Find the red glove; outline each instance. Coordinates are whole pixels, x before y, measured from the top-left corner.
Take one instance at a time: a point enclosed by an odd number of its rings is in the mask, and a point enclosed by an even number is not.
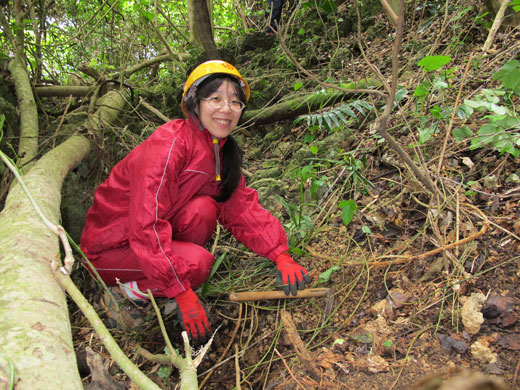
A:
[[[305,284],[310,283],[311,280],[306,269],[295,262],[288,253],[281,253],[275,260],[278,270],[276,278],[278,286],[284,291],[285,295],[289,295],[290,292],[293,296],[297,296],[297,289],[305,289]]]
[[[182,327],[188,334],[193,341],[198,344],[203,344],[207,342],[209,338],[209,334],[211,327],[206,310],[193,290],[191,288],[176,296],[175,298],[178,304],[178,316]]]

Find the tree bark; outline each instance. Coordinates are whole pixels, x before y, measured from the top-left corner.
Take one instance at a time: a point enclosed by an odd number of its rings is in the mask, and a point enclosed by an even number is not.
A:
[[[188,0],[188,14],[191,38],[190,41],[193,45],[201,47],[205,50],[206,56],[210,59],[219,59],[220,55],[216,46],[213,36],[213,29],[207,0]]]
[[[21,167],[22,172],[26,172],[30,167],[29,162],[34,159],[38,152],[38,141],[39,131],[37,107],[32,91],[31,84],[23,60],[17,56],[10,62],[8,67],[14,80],[15,87],[20,111],[20,135],[18,147],[18,166]]]
[[[0,290],[2,294],[0,301],[0,343],[3,353],[9,357],[15,366],[16,390],[51,389],[82,389],[82,383],[77,369],[66,299],[61,287],[56,281],[50,266],[51,261],[60,261],[59,239],[45,227],[19,185],[15,184],[7,197],[5,207],[0,215]],[[52,222],[57,224],[60,218],[61,186],[68,172],[86,157],[91,149],[89,138],[76,134],[40,158],[24,176],[24,182],[46,217]],[[115,119],[125,103],[125,99],[115,90],[103,97],[90,123],[94,132]]]
[[[82,97],[90,95],[95,91],[95,86],[47,86],[43,87],[36,87],[35,92],[38,97],[66,97],[71,96]]]

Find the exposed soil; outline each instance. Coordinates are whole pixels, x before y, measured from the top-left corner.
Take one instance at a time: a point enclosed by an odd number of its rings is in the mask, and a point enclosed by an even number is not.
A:
[[[211,348],[199,367],[199,383],[206,389],[237,389],[237,374],[242,389],[495,389],[518,388],[520,361],[520,292],[518,281],[520,274],[520,203],[520,184],[504,180],[518,171],[519,158],[487,149],[474,150],[450,142],[443,153],[443,130],[420,149],[434,180],[447,198],[443,201],[432,199],[388,145],[375,135],[371,122],[358,128],[348,148],[366,159],[361,175],[373,185],[362,185],[343,172],[341,166],[321,166],[322,170],[339,179],[311,214],[315,228],[298,259],[311,272],[314,287],[329,287],[332,293],[330,297],[237,303],[228,301],[229,292],[274,289],[275,268],[269,262],[254,255],[223,232],[216,234],[216,258],[227,252],[204,297],[216,332]],[[460,85],[464,96],[470,96],[483,87],[490,88],[490,75],[503,63],[519,54],[519,30],[508,28],[500,33],[489,57],[480,57],[479,51],[486,37],[486,31],[472,23],[478,13],[472,12],[463,27],[458,29],[443,21],[443,14],[422,32],[407,31],[402,50],[400,84],[413,91],[419,78],[417,67],[410,66],[427,53],[414,47],[440,38],[433,52],[452,56],[457,66],[449,95],[453,105]],[[178,382],[177,372],[166,375],[162,364],[149,362],[135,353],[138,345],[155,354],[163,354],[165,344],[156,319],[150,311],[149,327],[140,334],[114,331],[114,336],[128,356],[163,389],[175,389]],[[383,27],[375,37],[366,36],[368,60],[387,76],[392,49],[392,26],[382,19],[373,21]],[[414,104],[411,100],[391,120],[392,134],[404,146],[415,142],[405,123],[415,129]],[[87,345],[109,360],[109,355],[80,313],[74,313],[75,338],[80,355]],[[260,158],[251,156],[248,151],[262,145],[262,137],[251,137],[244,146],[246,155],[245,168],[253,175],[267,160],[276,159],[284,166],[274,146],[266,146]],[[462,309],[465,301],[478,292],[484,295],[481,305],[471,312],[476,318],[483,316],[482,325],[469,325]],[[337,205],[341,199],[353,199],[359,207],[353,220],[346,228]],[[307,126],[281,123],[287,129],[279,142],[295,143],[308,132]],[[165,325],[175,346],[183,351],[175,312],[164,316]],[[498,178],[496,184],[487,186],[483,184],[470,194],[458,188],[460,179],[481,182],[491,174]],[[98,303],[99,291],[87,276],[78,271],[77,279],[91,295],[86,298]],[[365,61],[360,55],[352,58],[343,71],[370,74]],[[127,388],[136,388],[114,363],[109,370],[116,381],[124,382]],[[270,208],[287,223],[289,219],[281,204],[270,201]],[[299,332],[289,333],[281,318],[285,310]],[[466,62],[478,57],[478,65],[470,68],[463,83]],[[320,274],[336,266],[328,281],[320,281]],[[439,176],[435,174],[440,154],[445,159]],[[298,203],[298,189],[289,193],[291,202]],[[295,348],[300,337],[307,352]],[[294,181],[284,178],[284,183],[294,190]],[[483,123],[473,122],[467,126],[477,128]],[[159,299],[160,306],[165,310],[167,302]],[[448,21],[457,16],[455,12],[448,15]],[[352,36],[346,46],[354,47]],[[458,377],[464,385],[454,384]],[[317,132],[318,139],[327,135]]]

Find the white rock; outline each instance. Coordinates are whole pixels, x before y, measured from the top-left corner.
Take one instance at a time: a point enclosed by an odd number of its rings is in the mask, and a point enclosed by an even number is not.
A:
[[[463,302],[463,306],[461,310],[462,322],[466,331],[470,334],[474,335],[478,333],[483,322],[484,322],[484,318],[481,310],[486,300],[485,296],[481,293],[472,293],[470,297],[460,297]]]

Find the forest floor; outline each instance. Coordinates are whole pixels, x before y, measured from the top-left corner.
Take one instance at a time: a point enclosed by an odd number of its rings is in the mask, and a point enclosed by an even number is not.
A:
[[[443,148],[445,126],[415,149],[443,195],[430,196],[421,183],[413,177],[394,151],[377,136],[371,122],[364,124],[344,149],[364,151],[362,175],[366,181],[355,181],[338,166],[320,167],[337,180],[310,216],[315,227],[306,236],[299,262],[309,270],[313,279],[312,287],[330,288],[330,295],[319,298],[233,302],[227,296],[232,292],[274,289],[275,268],[267,261],[252,254],[223,231],[215,235],[215,258],[225,256],[203,295],[216,330],[211,347],[198,369],[200,385],[208,389],[249,389],[397,389],[496,389],[519,388],[520,352],[520,291],[518,282],[520,275],[520,183],[507,179],[519,174],[519,158],[491,149],[476,149],[451,141]],[[520,35],[517,28],[500,32],[490,54],[483,56],[480,51],[487,34],[473,25],[463,31],[439,19],[424,32],[406,33],[400,57],[400,84],[412,92],[421,80],[418,69],[411,66],[426,55],[414,47],[428,41],[433,52],[452,56],[455,70],[449,80],[450,89],[428,97],[428,107],[453,105],[460,89],[463,98],[473,97],[484,88],[491,88],[491,74],[510,59],[518,58]],[[136,354],[137,345],[155,354],[164,353],[164,340],[156,319],[151,319],[145,331],[138,333],[112,332],[123,349],[162,389],[177,389],[178,373],[159,363],[153,363]],[[419,127],[420,117],[411,97],[391,119],[392,135],[405,147],[417,142],[410,128]],[[366,51],[368,61],[389,76],[392,50],[391,27],[378,37],[371,39]],[[109,355],[79,312],[72,315],[77,350],[84,351],[87,345],[109,360]],[[244,145],[246,170],[253,174],[268,160],[275,158],[273,148],[264,145],[260,159],[247,151],[262,145],[262,137],[253,137]],[[170,314],[167,301],[158,299],[166,326],[176,347],[183,351],[175,310]],[[307,127],[288,123],[278,124],[289,129],[278,142],[294,143],[306,136]],[[350,225],[344,225],[338,203],[343,199],[354,199],[358,208]],[[357,74],[372,74],[361,54],[344,69]],[[127,384],[122,388],[136,388],[113,363],[109,370],[115,380]],[[90,302],[99,302],[99,291],[87,277],[83,280]],[[476,131],[487,119],[467,119],[465,124]],[[456,42],[472,34],[472,48]],[[284,214],[281,203],[276,211]],[[511,103],[518,108],[518,98]],[[291,321],[298,332],[291,331]],[[437,172],[439,160],[444,162]]]

